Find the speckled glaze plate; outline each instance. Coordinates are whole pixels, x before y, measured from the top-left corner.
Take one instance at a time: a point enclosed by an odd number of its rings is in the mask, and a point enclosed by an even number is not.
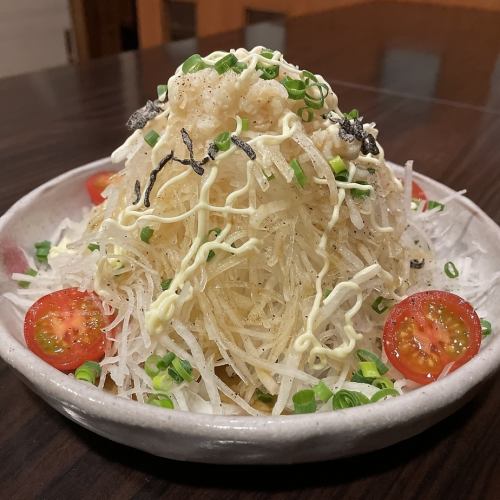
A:
[[[229,417],[171,411],[122,399],[64,375],[39,359],[25,347],[22,330],[23,318],[4,297],[0,297],[0,355],[10,365],[29,387],[59,412],[86,428],[109,439],[161,456],[179,460],[213,463],[269,464],[310,462],[352,455],[382,448],[417,434],[449,415],[471,398],[480,385],[500,366],[500,335],[493,336],[476,357],[459,369],[438,381],[399,397],[375,404],[335,412],[277,417]],[[66,173],[41,186],[17,202],[0,220],[0,246],[11,241],[24,248],[31,248],[33,242],[44,239],[65,216],[79,218],[82,207],[88,202],[83,183],[88,176],[97,171],[112,168],[108,159],[102,159]],[[447,207],[464,220],[463,238],[475,238],[487,252],[487,257],[479,260],[478,273],[484,276],[500,270],[500,228],[471,201],[460,197]],[[429,178],[416,174],[418,181],[432,198],[438,199],[453,193],[449,188]],[[485,311],[490,319],[498,318],[500,311],[499,293],[493,289]],[[4,269],[0,269],[0,293],[14,291],[16,286]]]

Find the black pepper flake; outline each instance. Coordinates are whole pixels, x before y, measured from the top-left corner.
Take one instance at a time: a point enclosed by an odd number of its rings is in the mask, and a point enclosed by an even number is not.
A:
[[[141,187],[140,182],[141,181],[137,180],[135,182],[134,190],[136,198],[135,199],[132,204],[135,205],[139,203],[141,196]]]
[[[156,181],[157,176],[168,162],[174,158],[174,153],[172,150],[170,154],[169,154],[160,161],[158,166],[154,169],[152,171],[150,175],[150,181],[148,186],[145,192],[144,199],[144,206],[148,208],[150,207],[150,194],[153,188]]]
[[[204,170],[198,162],[194,158],[193,148],[193,144],[188,132],[182,127],[181,132],[182,139],[185,145],[188,150],[190,158],[189,163],[195,172],[196,173],[201,176],[204,172]]]
[[[145,105],[134,112],[129,118],[126,124],[126,126],[130,131],[134,131],[145,127],[148,121],[152,119],[164,110],[159,105],[152,101],[148,100]]]
[[[416,259],[412,259],[410,262],[410,268],[417,269],[421,269],[424,267],[425,263],[425,259],[423,259],[420,261]]]
[[[250,145],[238,137],[234,135],[231,136],[231,141],[245,153],[251,160],[255,160],[256,158],[256,154],[255,152]]]

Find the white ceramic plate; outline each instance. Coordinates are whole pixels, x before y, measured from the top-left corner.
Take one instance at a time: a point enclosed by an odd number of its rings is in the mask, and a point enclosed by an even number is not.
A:
[[[323,460],[366,452],[384,447],[417,434],[450,414],[470,399],[479,385],[495,372],[500,363],[500,335],[493,336],[476,357],[459,369],[441,380],[402,396],[378,403],[336,412],[275,417],[227,417],[171,411],[119,398],[62,374],[31,353],[24,345],[22,330],[22,317],[15,313],[10,303],[2,297],[0,301],[0,355],[34,391],[58,411],[84,427],[110,439],[161,456],[179,460],[215,463],[293,463]],[[0,219],[0,243],[14,241],[23,248],[31,248],[34,241],[45,239],[64,216],[79,218],[83,204],[89,203],[83,186],[86,178],[95,171],[112,168],[108,159],[103,159],[66,173],[43,185],[20,200]],[[487,250],[487,258],[480,259],[478,272],[485,276],[500,269],[500,228],[471,201],[461,197],[447,207],[464,220],[463,238],[474,238]],[[432,198],[438,199],[453,193],[450,189],[428,178],[416,174],[418,181]],[[499,318],[500,304],[498,292],[493,292],[484,309],[489,319]],[[15,290],[16,286],[2,268],[0,272],[0,293]]]

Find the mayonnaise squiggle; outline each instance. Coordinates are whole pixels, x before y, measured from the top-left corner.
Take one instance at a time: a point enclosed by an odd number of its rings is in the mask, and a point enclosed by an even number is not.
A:
[[[120,197],[112,189],[104,212],[97,214],[91,239],[101,245],[94,282],[95,290],[118,309],[117,324],[125,327],[106,359],[105,370],[120,387],[120,394],[142,400],[152,390],[141,366],[148,354],[163,355],[168,350],[189,361],[201,376],[200,381],[178,387],[171,395],[181,408],[195,408],[201,398],[216,413],[234,410],[234,404],[247,413],[258,414],[252,399],[259,386],[278,396],[273,414],[290,407],[291,390],[314,384],[321,372],[344,380],[352,365],[354,348],[374,344],[369,303],[375,293],[391,299],[401,296],[400,261],[389,262],[379,249],[384,242],[404,260],[407,250],[398,242],[405,223],[395,211],[386,216],[383,207],[398,203],[401,185],[384,162],[384,151],[379,145],[379,155],[361,154],[359,142],[341,139],[338,121],[323,118],[326,109],[343,119],[336,96],[319,74],[314,77],[328,88],[323,110],[314,111],[311,122],[303,122],[296,110],[302,104],[289,98],[280,81],[283,76],[302,79],[302,70],[286,62],[277,50],[270,59],[261,55],[262,47],[231,51],[246,68],[238,76],[230,71],[220,76],[211,68],[185,75],[180,67],[168,82],[168,102],[163,104],[164,110],[113,153],[112,161],[125,161],[126,167],[118,185]],[[151,173],[172,150],[179,159],[189,154],[180,136],[181,127],[191,134],[194,158],[201,159],[219,132],[226,131],[242,140],[257,156],[253,161],[234,142],[203,164],[204,172],[200,177],[191,166],[172,160],[155,173],[153,185]],[[327,160],[339,154],[348,165],[348,181],[336,180]],[[279,66],[280,79],[266,81],[259,78],[258,64]],[[301,164],[306,185],[299,185],[291,159]],[[228,53],[216,52],[200,60],[211,66]],[[144,135],[154,130],[159,138],[151,149],[144,141]],[[131,196],[135,181],[140,182],[140,199]],[[224,369],[233,382],[228,385],[217,370]],[[363,124],[364,130],[377,136],[374,124]],[[144,206],[147,188],[150,192],[151,207]],[[225,397],[232,401],[232,410],[223,406]],[[141,241],[145,227],[153,236]],[[354,199],[353,189],[364,194]],[[123,307],[117,297],[128,302]]]

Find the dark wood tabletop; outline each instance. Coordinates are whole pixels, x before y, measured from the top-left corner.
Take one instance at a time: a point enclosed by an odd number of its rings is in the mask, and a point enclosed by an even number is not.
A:
[[[278,24],[264,24],[207,39],[180,41],[149,51],[125,53],[80,66],[71,66],[0,80],[0,213],[36,186],[62,172],[107,155],[128,135],[124,124],[130,113],[154,95],[157,83],[164,83],[178,64],[192,53],[260,44],[282,50],[288,60],[326,76],[339,96],[341,109],[359,108],[364,116],[377,122],[387,158],[400,163],[413,158],[417,170],[457,189],[466,188],[471,199],[500,224],[500,14],[472,10],[400,5],[390,3],[348,8]],[[389,448],[358,457],[317,464],[271,467],[215,466],[175,462],[154,457],[101,438],[67,420],[29,391],[5,364],[0,361],[0,498],[171,498],[335,498],[497,499],[500,491],[500,382],[497,377],[486,382],[480,393],[458,412],[420,435]]]

